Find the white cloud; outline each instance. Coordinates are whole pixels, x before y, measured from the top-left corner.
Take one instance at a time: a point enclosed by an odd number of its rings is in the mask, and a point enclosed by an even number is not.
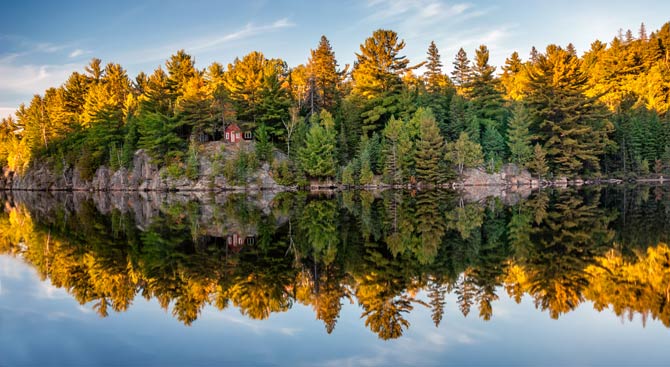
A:
[[[368,7],[373,12],[366,19],[366,21],[375,21],[413,26],[424,28],[429,25],[448,20],[455,21],[463,17],[471,17],[473,5],[466,3],[461,3],[449,4],[440,0],[368,0]]]
[[[152,49],[132,51],[128,54],[123,56],[122,59],[132,60],[130,62],[134,64],[138,64],[165,59],[171,54],[180,49],[185,49],[189,52],[206,51],[218,49],[232,42],[251,38],[258,35],[287,28],[294,27],[295,23],[291,22],[288,18],[281,18],[271,23],[259,25],[250,22],[240,29],[224,35],[207,36],[195,37],[191,39],[184,39]]]
[[[20,102],[27,103],[29,103],[32,95],[37,94],[43,94],[45,90],[51,87],[57,87],[67,80],[70,74],[74,71],[82,69],[82,64],[71,63],[59,65],[16,65],[9,63],[0,63],[0,93],[0,117],[6,117],[14,114]],[[15,103],[15,106],[10,106]]]
[[[89,52],[86,51],[81,49],[76,49],[70,53],[69,56],[71,58],[75,58],[77,57],[85,54]]]
[[[72,63],[57,65],[17,65],[6,63],[0,63],[0,80],[3,80],[0,84],[0,93],[28,94],[43,93],[46,88],[59,86],[65,81],[71,72],[81,69],[83,65],[76,63]]]
[[[406,54],[411,61],[418,62],[425,59],[426,51],[430,40],[435,41],[441,53],[444,66],[444,72],[451,72],[451,60],[459,48],[463,47],[470,56],[479,45],[486,44],[491,51],[491,61],[493,65],[502,65],[498,62],[504,62],[503,52],[508,52],[503,46],[508,40],[517,24],[495,24],[495,20],[487,22],[483,25],[475,19],[490,14],[496,10],[495,6],[482,6],[467,2],[455,2],[443,0],[368,0],[364,8],[368,13],[361,23],[367,28],[371,26],[384,27],[388,26],[397,31],[401,38],[407,40]]]

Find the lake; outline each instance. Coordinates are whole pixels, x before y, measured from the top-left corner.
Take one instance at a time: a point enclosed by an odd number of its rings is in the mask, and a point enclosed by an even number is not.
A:
[[[603,186],[510,193],[500,196],[465,195],[450,191],[409,191],[257,194],[97,193],[0,193],[0,366],[232,365],[236,366],[519,365],[565,366],[670,365],[670,247],[670,186]]]

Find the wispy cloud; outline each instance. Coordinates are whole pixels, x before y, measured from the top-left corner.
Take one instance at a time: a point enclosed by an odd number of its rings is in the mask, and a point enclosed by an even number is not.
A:
[[[434,23],[449,17],[456,17],[467,13],[473,6],[468,3],[462,3],[448,4],[442,1],[436,0],[369,0],[367,4],[374,12],[367,17],[368,20],[372,19],[384,21],[399,21],[416,24],[420,22],[425,22]]]
[[[203,38],[195,41],[189,46],[189,50],[195,51],[199,51],[213,49],[226,43],[249,38],[263,33],[271,31],[295,26],[296,25],[286,18],[282,18],[270,24],[264,25],[255,25],[251,23],[246,24],[242,29],[228,34],[221,37],[209,38]]]
[[[91,52],[80,49],[75,49],[67,56],[70,58],[75,58],[86,54]]]
[[[240,29],[223,35],[194,37],[190,39],[184,39],[166,44],[156,48],[132,52],[124,58],[128,58],[137,64],[165,59],[167,57],[176,50],[184,48],[189,52],[202,52],[220,49],[230,43],[237,41],[249,39],[259,35],[295,26],[295,24],[287,18],[281,18],[271,23],[265,24],[260,24],[248,23]]]
[[[51,54],[63,51],[69,48],[72,48],[72,44],[68,43],[60,44],[49,42],[37,42],[25,37],[10,35],[0,35],[0,40],[5,41],[12,45],[17,51],[11,52],[4,54],[0,51],[0,62],[7,62],[15,60],[19,58],[36,54]]]
[[[81,69],[82,65],[68,61],[59,65],[59,60],[67,60],[67,50],[74,48],[72,43],[39,42],[25,37],[10,35],[1,35],[0,40],[8,45],[7,50],[12,50],[6,53],[0,52],[0,106],[0,116],[4,117],[12,115],[18,106],[19,102],[27,102],[31,94],[43,93],[45,89],[57,86],[64,82],[70,73],[75,70]],[[75,48],[71,55],[79,56],[86,51]],[[51,62],[43,62],[46,57]]]
[[[81,69],[82,65],[77,63],[73,63],[48,65],[22,65],[4,64],[0,63],[0,80],[3,80],[0,84],[0,93],[12,94],[41,93],[46,89],[50,87],[56,87],[63,83],[73,71]]]
[[[407,52],[410,60],[421,60],[425,58],[425,51],[428,44],[417,44],[417,41],[434,40],[437,44],[443,57],[446,72],[450,67],[451,63],[447,61],[461,46],[470,52],[481,44],[486,44],[491,50],[493,60],[498,61],[502,45],[516,25],[502,24],[496,24],[491,22],[481,25],[475,20],[495,11],[495,6],[483,6],[467,2],[456,2],[441,0],[368,0],[364,6],[368,14],[362,21],[366,26],[390,26],[399,33],[402,38],[408,40]]]

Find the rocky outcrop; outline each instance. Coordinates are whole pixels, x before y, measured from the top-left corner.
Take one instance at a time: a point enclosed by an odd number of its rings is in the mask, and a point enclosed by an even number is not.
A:
[[[154,164],[144,150],[139,150],[134,154],[132,169],[123,168],[114,171],[104,166],[98,168],[90,180],[82,179],[80,174],[76,169],[68,168],[61,173],[56,173],[45,164],[36,163],[22,175],[3,170],[0,180],[0,189],[16,191],[28,190],[33,191],[251,191],[268,190],[281,191],[289,188],[277,184],[272,177],[269,165],[265,164],[248,176],[245,185],[233,184],[227,182],[223,176],[214,173],[212,167],[213,154],[206,154],[207,151],[214,152],[221,152],[221,142],[214,142],[204,149],[205,153],[199,157],[199,171],[196,179],[192,180],[184,177],[171,177],[165,168],[161,168]],[[243,147],[239,146],[234,149],[252,149],[253,146]]]
[[[507,164],[502,167],[500,171],[495,173],[487,173],[483,168],[473,168],[465,170],[461,179],[458,183],[458,185],[465,186],[521,186],[538,187],[540,184],[539,180],[533,178],[528,171],[524,169],[519,169],[515,164]]]

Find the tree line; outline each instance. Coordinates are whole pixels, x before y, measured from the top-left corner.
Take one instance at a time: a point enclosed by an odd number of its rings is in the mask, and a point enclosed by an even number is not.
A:
[[[0,165],[20,173],[36,162],[46,163],[56,170],[75,169],[82,178],[90,178],[99,166],[130,167],[135,150],[144,149],[160,165],[186,169],[189,160],[204,142],[222,139],[224,127],[238,121],[257,131],[258,159],[272,161],[267,149],[280,149],[291,159],[280,171],[294,183],[312,179],[336,179],[345,184],[362,185],[378,180],[388,183],[440,183],[462,173],[465,168],[480,166],[495,172],[506,162],[529,168],[537,176],[587,177],[645,175],[670,171],[670,22],[648,35],[643,23],[638,33],[620,31],[609,44],[597,41],[580,57],[571,43],[566,46],[550,45],[542,52],[533,47],[525,61],[516,51],[508,57],[499,71],[489,63],[489,50],[484,44],[474,51],[472,60],[462,47],[454,57],[452,74],[447,75],[436,43],[430,42],[425,60],[413,64],[403,53],[405,42],[392,30],[378,29],[361,44],[352,66],[340,67],[328,39],[323,35],[305,65],[289,67],[285,61],[254,51],[224,66],[216,61],[202,70],[196,67],[194,58],[181,49],[150,75],[141,72],[132,80],[121,65],[93,59],[82,73],[74,72],[62,86],[46,90],[0,123]]]

